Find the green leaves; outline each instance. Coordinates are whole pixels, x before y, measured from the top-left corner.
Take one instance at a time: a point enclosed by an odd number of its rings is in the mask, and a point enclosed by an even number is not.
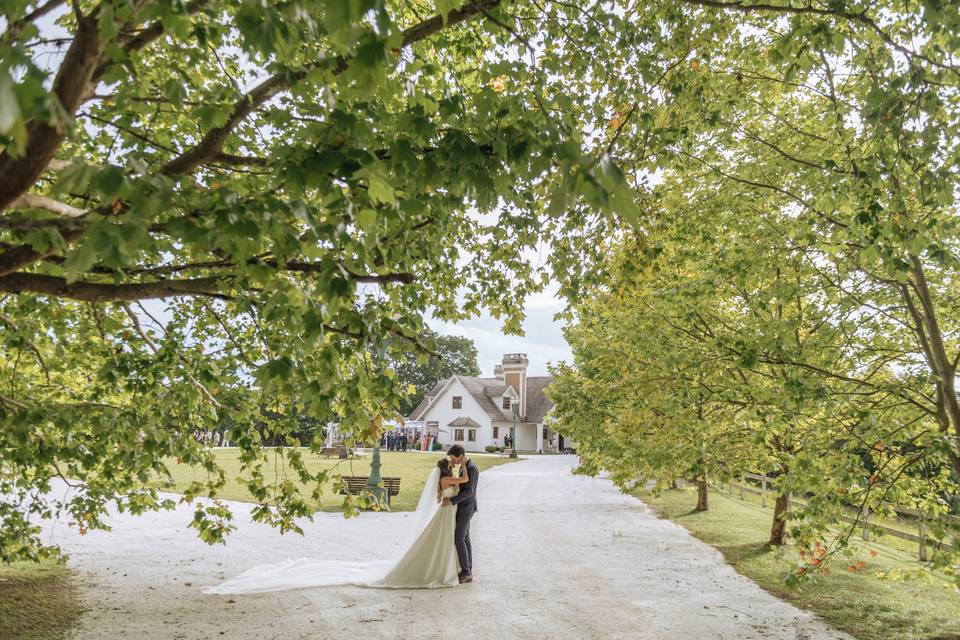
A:
[[[444,23],[446,23],[449,13],[454,10],[459,8],[464,4],[464,0],[435,0],[434,4],[438,13],[442,16]]]
[[[98,193],[103,201],[111,201],[120,195],[121,189],[124,183],[124,177],[121,171],[115,167],[110,167],[94,176],[90,184],[91,188]]]
[[[375,165],[370,165],[359,171],[354,175],[359,178],[366,178],[368,185],[368,195],[375,203],[390,204],[395,204],[397,200],[396,194],[392,185],[387,177],[381,173],[382,169]]]

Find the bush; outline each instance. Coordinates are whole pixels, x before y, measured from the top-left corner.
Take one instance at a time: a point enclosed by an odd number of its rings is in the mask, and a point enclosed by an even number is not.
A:
[[[490,453],[494,453],[500,450],[496,447],[491,445],[487,445],[485,448],[486,452]]]
[[[435,439],[433,442],[432,446],[432,450],[435,451],[442,451],[444,448],[442,444],[437,440]]]

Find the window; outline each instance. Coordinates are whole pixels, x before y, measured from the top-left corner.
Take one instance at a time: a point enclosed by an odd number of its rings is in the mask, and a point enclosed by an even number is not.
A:
[[[452,408],[455,409],[461,409],[462,407],[462,397],[460,396],[453,396],[452,399]]]
[[[499,427],[495,426],[493,428],[493,437],[495,440],[499,438]]]
[[[431,434],[437,434],[439,431],[439,421],[427,421],[426,426],[427,432]]]
[[[471,443],[476,441],[476,431],[475,429],[472,429],[468,430],[468,439]]]
[[[508,396],[504,396],[502,400],[502,408],[505,409],[510,409],[511,407],[511,398]]]
[[[463,441],[464,439],[464,430],[462,429],[455,429],[454,434],[454,440],[457,441]]]

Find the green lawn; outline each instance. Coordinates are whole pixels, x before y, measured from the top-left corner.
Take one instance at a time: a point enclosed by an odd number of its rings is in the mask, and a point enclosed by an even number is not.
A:
[[[410,452],[381,452],[381,475],[401,478],[400,494],[392,498],[391,508],[395,511],[409,511],[415,508],[427,477],[438,461],[444,455],[441,451],[430,454]],[[238,461],[239,450],[230,448],[215,450],[219,464],[226,470],[227,482],[218,495],[226,500],[253,501],[240,477],[240,465]],[[370,469],[369,448],[367,457],[342,460],[311,455],[304,449],[304,458],[311,470],[331,469],[340,475],[367,476]],[[181,490],[193,480],[202,480],[205,476],[205,471],[184,465],[170,464],[176,485],[171,491]],[[319,510],[340,511],[344,497],[333,492],[332,487],[317,506]],[[472,457],[480,471],[512,461],[505,457],[477,455]],[[264,468],[266,479],[270,481],[283,471],[280,467],[276,470]]]
[[[903,551],[915,559],[918,557],[918,543],[877,532],[871,528],[870,533],[871,539],[881,543],[885,546]],[[879,517],[874,513],[870,517],[870,525],[880,525],[908,533],[918,535],[918,530],[916,524],[905,519]],[[738,499],[749,503],[760,509],[761,499],[759,495],[749,492],[744,492],[742,500],[739,495],[738,486],[733,486],[732,495]],[[774,492],[768,490],[765,500],[766,507],[770,508],[776,498]],[[722,491],[724,495],[731,495],[727,484],[721,487],[713,490],[717,492]],[[857,536],[861,535],[862,526],[858,525]]]
[[[766,545],[772,512],[713,491],[710,497],[710,511],[702,513],[693,512],[696,496],[694,489],[677,489],[655,495],[640,490],[635,493],[662,516],[681,524],[695,536],[720,550],[737,571],[753,580],[770,593],[815,613],[838,628],[862,640],[944,640],[960,638],[960,597],[954,589],[945,587],[946,579],[896,581],[877,578],[874,573],[898,568],[915,570],[918,566],[912,554],[878,543],[869,543],[852,562],[840,557],[832,563],[830,575],[817,576],[816,581],[791,589],[784,584],[783,577],[797,567],[798,555],[796,548],[772,549]],[[867,565],[861,572],[849,572],[846,566],[863,560]],[[870,554],[871,550],[878,552],[875,558]]]
[[[0,565],[0,637],[4,640],[59,640],[66,637],[81,613],[82,609],[77,593],[71,581],[72,573],[64,565],[51,561],[46,561],[38,564],[24,562],[11,565]]]

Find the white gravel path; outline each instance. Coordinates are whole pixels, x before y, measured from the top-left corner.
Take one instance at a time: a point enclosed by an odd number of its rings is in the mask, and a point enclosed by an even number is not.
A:
[[[572,476],[573,456],[544,456],[483,471],[479,493],[479,512],[473,522],[475,583],[450,589],[396,591],[335,587],[233,597],[203,595],[200,589],[260,563],[301,556],[364,559],[388,557],[392,541],[409,516],[398,514],[366,514],[352,520],[323,512],[305,526],[306,536],[284,535],[245,518],[250,505],[234,504],[238,527],[225,546],[206,546],[187,528],[192,512],[186,508],[134,518],[122,515],[112,517],[113,532],[92,532],[83,537],[61,524],[50,535],[71,554],[88,611],[83,617],[75,639],[118,640],[284,639],[435,638],[466,634],[472,640],[529,638],[734,639],[804,639],[847,638],[812,616],[774,598],[726,565],[717,551],[691,537],[683,528],[655,517],[643,503],[621,494],[608,480]]]

